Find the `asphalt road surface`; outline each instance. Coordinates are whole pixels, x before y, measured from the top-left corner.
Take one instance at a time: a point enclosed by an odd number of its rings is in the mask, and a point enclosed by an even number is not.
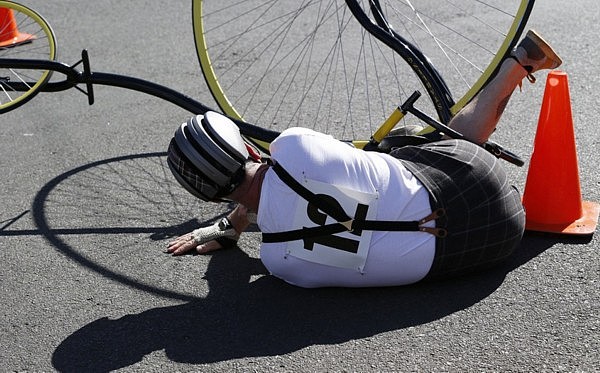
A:
[[[174,182],[165,166],[164,152],[174,130],[190,113],[158,99],[121,88],[98,87],[94,106],[88,106],[85,96],[74,90],[42,94],[20,109],[0,115],[0,371],[295,371],[600,371],[600,241],[597,234],[585,237],[526,234],[516,255],[498,269],[452,281],[382,289],[299,289],[269,276],[258,259],[259,233],[249,232],[239,243],[241,250],[223,251],[211,256],[171,257],[162,253],[169,238],[224,215],[230,206],[198,203]],[[189,1],[24,1],[48,18],[59,39],[59,60],[75,64],[83,48],[89,49],[93,70],[136,76],[166,85],[214,106],[200,74],[194,50]],[[570,2],[539,0],[530,21],[561,53],[569,80],[583,199],[600,202],[600,173],[598,167],[600,100],[600,28],[596,20],[600,5],[594,0]],[[545,80],[542,75],[536,85],[527,84],[511,101],[496,138],[530,160]],[[516,186],[523,190],[528,168],[506,167]]]

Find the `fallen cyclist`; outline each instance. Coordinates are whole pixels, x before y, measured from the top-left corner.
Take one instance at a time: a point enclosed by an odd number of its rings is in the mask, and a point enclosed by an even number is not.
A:
[[[239,204],[228,216],[212,226],[200,228],[177,238],[168,244],[167,252],[176,255],[194,252],[202,254],[235,245],[241,233],[252,223],[256,223],[262,232],[260,258],[271,274],[292,284],[304,287],[357,287],[406,285],[425,279],[439,279],[484,269],[499,263],[511,255],[520,242],[524,230],[525,218],[519,193],[509,182],[500,160],[478,145],[486,142],[495,129],[513,91],[527,76],[532,82],[535,71],[557,68],[562,60],[536,32],[530,31],[502,64],[498,73],[490,83],[450,121],[449,126],[469,140],[442,139],[420,145],[394,148],[389,154],[356,149],[327,135],[303,128],[294,128],[284,131],[270,145],[270,162],[263,162],[243,140],[236,125],[225,116],[212,112],[192,118],[178,128],[168,150],[168,163],[176,179],[190,192],[204,201],[234,201]]]

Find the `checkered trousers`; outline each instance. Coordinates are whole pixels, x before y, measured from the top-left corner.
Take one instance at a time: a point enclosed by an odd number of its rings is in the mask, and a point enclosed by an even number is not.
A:
[[[445,209],[446,215],[436,221],[436,226],[446,228],[449,234],[443,238],[436,238],[436,251],[433,264],[426,278],[444,278],[486,268],[504,260],[515,250],[524,232],[525,216],[518,191],[507,180],[507,176],[498,159],[479,146],[463,140],[445,140],[416,146],[408,146],[392,150],[390,154],[397,158],[422,182],[429,192],[432,209],[441,208]]]

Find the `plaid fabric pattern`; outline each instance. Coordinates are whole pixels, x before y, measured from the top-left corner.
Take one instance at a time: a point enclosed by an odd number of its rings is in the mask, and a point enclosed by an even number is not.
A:
[[[436,220],[437,227],[445,227],[448,231],[448,237],[436,239],[436,252],[432,266],[426,278],[441,278],[459,275],[491,266],[510,256],[519,243],[524,231],[525,217],[518,191],[508,183],[506,174],[499,160],[481,147],[463,140],[445,140],[416,146],[410,146],[394,149],[390,154],[399,159],[424,185],[429,191],[432,209],[445,208],[446,216]]]
[[[205,200],[209,200],[217,195],[217,190],[214,185],[206,182],[205,178],[200,171],[195,168],[181,153],[177,147],[174,139],[170,142],[167,154],[167,158],[170,166],[174,168],[174,175],[187,190],[194,195]]]

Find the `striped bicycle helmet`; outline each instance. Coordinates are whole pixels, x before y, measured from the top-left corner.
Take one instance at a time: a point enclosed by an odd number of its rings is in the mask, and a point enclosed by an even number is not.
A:
[[[244,177],[244,166],[249,157],[249,152],[237,126],[228,118],[215,112],[207,112],[203,115],[197,115],[181,125],[176,131],[169,145],[167,156],[167,162],[171,171],[179,183],[192,194],[205,201],[219,201],[230,193],[240,184]]]

